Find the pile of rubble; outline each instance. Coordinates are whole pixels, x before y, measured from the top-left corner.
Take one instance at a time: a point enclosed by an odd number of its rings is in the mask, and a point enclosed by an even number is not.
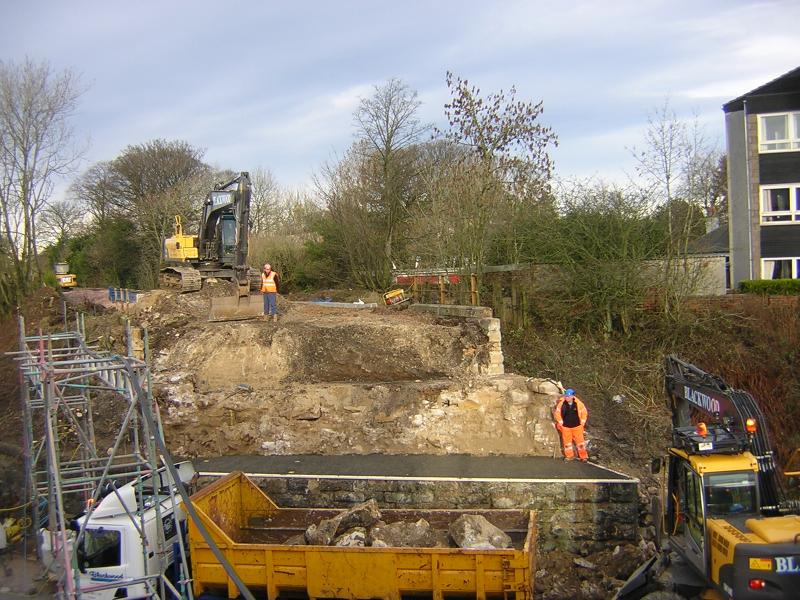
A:
[[[461,515],[449,525],[447,531],[433,528],[427,520],[421,518],[415,522],[399,521],[391,523],[384,522],[376,501],[370,499],[332,517],[310,525],[304,533],[295,535],[284,542],[288,545],[315,545],[349,547],[394,547],[439,548],[458,547],[468,549],[500,549],[512,547],[511,538],[481,515]]]

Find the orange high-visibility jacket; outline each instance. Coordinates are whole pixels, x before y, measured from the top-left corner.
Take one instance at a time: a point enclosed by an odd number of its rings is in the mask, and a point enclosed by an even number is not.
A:
[[[261,277],[261,293],[277,293],[276,272],[272,271],[267,275],[262,270]]]
[[[576,396],[574,396],[574,401],[577,405],[579,420],[580,418],[580,426],[585,426],[588,416],[588,412],[583,402]],[[566,400],[566,396],[561,396],[555,408],[555,412],[554,417],[559,425],[563,426],[563,421],[561,412],[562,406]]]

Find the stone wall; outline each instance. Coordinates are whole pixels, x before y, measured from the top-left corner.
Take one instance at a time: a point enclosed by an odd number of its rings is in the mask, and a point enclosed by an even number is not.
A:
[[[558,548],[573,552],[601,550],[619,543],[637,541],[638,503],[638,480],[632,479],[590,481],[552,480],[425,480],[314,478],[296,476],[286,477],[252,478],[281,507],[345,507],[373,498],[384,508],[460,508],[531,509],[536,511],[540,550],[549,551]]]
[[[488,338],[488,351],[479,356],[480,360],[473,364],[475,374],[498,375],[504,373],[504,358],[502,350],[501,329],[500,319],[492,317],[492,309],[488,307],[474,306],[427,304],[413,304],[407,309],[411,312],[430,314],[442,317],[458,318],[477,322]]]

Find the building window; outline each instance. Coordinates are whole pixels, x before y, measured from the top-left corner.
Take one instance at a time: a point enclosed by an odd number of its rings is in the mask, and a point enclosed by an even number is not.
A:
[[[800,112],[760,115],[758,123],[759,152],[778,152],[800,150]]]
[[[800,278],[800,257],[788,257],[786,258],[776,258],[762,259],[762,279],[796,279]]]
[[[800,222],[800,183],[761,186],[761,224],[796,223]]]

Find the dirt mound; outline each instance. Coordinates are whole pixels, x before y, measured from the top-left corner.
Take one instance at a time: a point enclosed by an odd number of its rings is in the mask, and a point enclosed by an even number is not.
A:
[[[477,324],[463,324],[457,327],[439,325],[375,312],[300,305],[284,311],[281,321],[276,324],[262,320],[235,322],[209,323],[205,327],[187,326],[182,332],[174,331],[172,344],[162,344],[156,363],[157,371],[193,371],[199,392],[212,391],[229,385],[233,379],[259,387],[274,386],[278,381],[319,382],[367,382],[427,379],[454,376],[467,370],[475,357],[477,348],[487,340]]]
[[[396,453],[553,454],[559,443],[548,412],[553,399],[528,390],[525,377],[487,377],[479,374],[489,355],[489,339],[478,320],[449,320],[385,309],[338,308],[316,303],[279,301],[280,322],[261,320],[207,323],[208,298],[159,292],[137,306],[132,316],[148,327],[154,347],[153,387],[163,411],[167,437],[179,455],[259,453]]]

